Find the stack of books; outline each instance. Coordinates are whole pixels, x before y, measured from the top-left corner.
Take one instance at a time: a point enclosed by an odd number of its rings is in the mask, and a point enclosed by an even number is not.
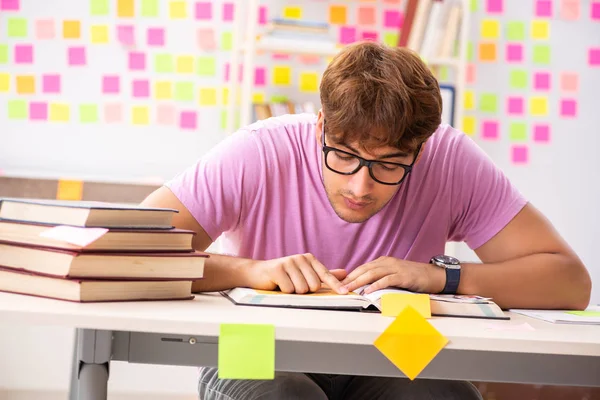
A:
[[[208,254],[193,250],[192,243],[194,232],[172,228],[172,218],[178,210],[95,202],[16,199],[0,198],[0,291],[10,292],[80,302],[193,299],[191,291],[192,281],[203,278],[204,264]]]

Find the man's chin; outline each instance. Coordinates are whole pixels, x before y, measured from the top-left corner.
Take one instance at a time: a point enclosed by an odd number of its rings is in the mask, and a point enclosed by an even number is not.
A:
[[[367,210],[359,212],[354,210],[342,209],[339,207],[335,207],[335,211],[339,218],[349,223],[361,223],[366,221],[374,215],[375,213],[367,211]]]

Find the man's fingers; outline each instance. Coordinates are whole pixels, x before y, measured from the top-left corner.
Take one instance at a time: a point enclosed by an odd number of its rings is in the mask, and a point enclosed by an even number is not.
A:
[[[313,268],[311,264],[304,262],[299,261],[298,266],[301,272],[302,273],[307,284],[310,292],[314,292],[318,291],[321,287],[321,280],[316,272]]]
[[[336,279],[340,280],[340,281],[346,277],[348,275],[346,270],[342,269],[332,269],[334,270],[330,270],[330,273],[336,277]]]
[[[372,263],[368,263],[360,266],[355,269],[348,274],[342,282],[343,285],[346,285],[365,273],[368,269],[373,268],[373,267]]]
[[[289,262],[284,265],[284,269],[287,274],[291,280],[293,284],[294,288],[293,292],[302,294],[309,292],[309,286],[306,280],[304,275],[296,262]]]
[[[347,294],[348,292],[341,283],[336,276],[332,273],[321,263],[317,259],[313,257],[310,261],[314,270],[315,270],[319,277],[321,281],[335,291],[340,294]]]
[[[283,266],[276,268],[273,274],[272,279],[273,283],[277,285],[282,292],[287,293],[293,293],[295,290],[294,284],[285,270]]]
[[[392,273],[389,269],[384,267],[370,269],[359,276],[355,280],[351,281],[344,286],[349,290],[347,291],[352,291],[360,287],[365,285],[370,284]]]

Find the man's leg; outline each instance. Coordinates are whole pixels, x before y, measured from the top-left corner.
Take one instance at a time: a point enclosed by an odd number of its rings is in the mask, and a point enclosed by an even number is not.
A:
[[[472,383],[464,381],[438,380],[428,379],[418,379],[411,381],[406,378],[392,378],[359,376],[355,376],[347,387],[342,398],[345,400],[359,400],[363,399],[384,400],[392,399],[411,400],[483,400],[481,395]]]
[[[199,386],[199,396],[200,400],[273,400],[277,399],[302,400],[306,399],[315,400],[327,400],[327,397],[322,389],[312,380],[304,374],[298,373],[276,372],[274,380],[241,380],[219,379],[217,368],[204,368],[200,371]]]

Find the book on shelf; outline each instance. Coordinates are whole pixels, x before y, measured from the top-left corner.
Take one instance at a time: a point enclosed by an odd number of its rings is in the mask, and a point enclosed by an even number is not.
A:
[[[286,102],[262,103],[255,103],[253,106],[253,120],[263,120],[271,117],[289,114],[314,113],[316,112],[315,104],[309,101],[303,102],[293,102],[290,101]]]
[[[328,34],[330,25],[324,22],[303,20],[297,20],[281,18],[274,18],[267,24],[266,31],[285,31],[299,33]]]
[[[219,292],[230,300],[235,304],[242,305],[333,310],[364,311],[381,312],[381,299],[384,294],[391,293],[414,293],[401,289],[383,289],[368,294],[364,293],[364,286],[346,295],[337,294],[330,289],[325,288],[313,293],[303,294],[288,294],[278,291],[269,291],[238,287],[233,289]],[[430,304],[432,316],[462,317],[492,319],[510,319],[504,313],[501,308],[490,299],[477,296],[448,295],[430,294]]]

